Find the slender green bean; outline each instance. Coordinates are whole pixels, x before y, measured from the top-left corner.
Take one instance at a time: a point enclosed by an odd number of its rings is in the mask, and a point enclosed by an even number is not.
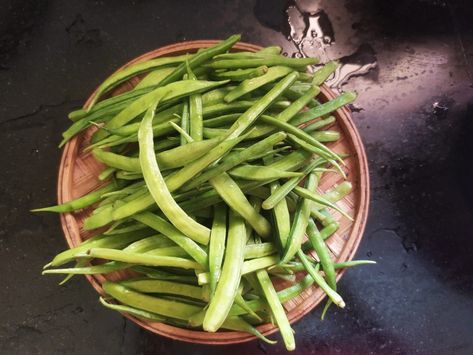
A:
[[[157,256],[147,254],[127,252],[121,250],[102,248],[93,248],[87,251],[86,256],[88,257],[112,260],[132,264],[155,266],[165,266],[182,268],[187,269],[202,269],[202,266],[195,261],[179,257]]]
[[[67,268],[57,269],[43,270],[42,275],[51,274],[58,274],[81,275],[86,275],[105,274],[113,272],[130,268],[131,266],[130,264],[121,262],[114,262],[108,262],[108,263],[90,266],[83,266]]]
[[[132,243],[122,250],[124,251],[135,252],[147,252],[154,249],[175,246],[177,244],[168,238],[161,234],[156,234],[158,235],[153,235],[149,237],[143,238]]]
[[[311,154],[303,150],[294,151],[278,160],[271,163],[270,167],[277,169],[284,170],[296,170],[303,166],[307,164],[309,159],[311,158]]]
[[[59,205],[41,208],[30,210],[33,212],[56,212],[61,213],[72,212],[89,206],[100,200],[104,194],[109,192],[114,191],[120,187],[115,182],[111,182],[111,183],[97,190],[91,192],[81,197],[67,202]]]
[[[334,123],[336,120],[334,116],[329,116],[326,118],[320,119],[309,124],[305,126],[304,126],[303,130],[308,133],[312,132],[319,129],[324,128]]]
[[[290,216],[287,204],[286,198],[284,196],[280,201],[276,203],[272,209],[272,214],[273,222],[281,249],[284,251],[290,234],[291,225],[290,227]],[[271,193],[276,192],[280,186],[278,182],[274,182],[270,184]]]
[[[145,278],[140,278],[136,279],[130,279],[118,282],[121,285],[141,293],[156,293],[178,295],[188,297],[205,301],[208,300],[208,295],[204,287],[189,285],[166,280],[161,280]]]
[[[156,158],[159,168],[162,170],[172,169],[181,167],[199,158],[216,146],[217,146],[221,139],[215,138],[209,140],[193,142],[185,146],[186,147],[181,146],[156,154]],[[138,158],[121,155],[95,148],[93,152],[96,159],[111,167],[127,171],[136,172],[141,172],[141,166]]]
[[[246,240],[246,236],[244,220],[234,212],[230,210],[229,217],[229,228],[227,245],[221,275],[216,287],[215,293],[210,302],[204,318],[203,325],[204,330],[214,332],[218,330],[227,316],[229,312],[236,294],[241,277],[241,273],[244,259],[244,255],[243,251]]]
[[[227,173],[223,173],[210,179],[210,183],[225,202],[248,222],[259,235],[265,238],[268,238],[271,232],[271,226],[269,222],[253,208],[246,198],[244,194],[233,179]]]
[[[178,246],[171,246],[169,247],[164,247],[153,249],[145,253],[145,254],[149,255],[158,256],[164,256],[177,257],[188,258],[189,254],[182,248]]]
[[[208,258],[207,254],[194,240],[180,232],[177,228],[163,218],[150,212],[143,212],[132,217],[133,218],[161,233],[185,250],[190,256],[202,266],[206,267],[208,263]]]
[[[112,226],[103,233],[106,235],[115,234],[121,234],[149,228],[145,225],[140,223],[132,223],[121,227],[122,228],[117,228],[120,226],[118,225],[114,225]]]
[[[351,260],[353,261],[348,261],[344,262],[334,263],[334,267],[335,269],[344,268],[348,268],[361,265],[376,264],[376,262],[371,260]]]
[[[291,120],[291,124],[298,125],[316,118],[323,116],[332,112],[338,109],[343,106],[352,102],[356,99],[357,93],[349,91],[344,93],[332,100],[320,105],[310,109],[297,115]]]
[[[296,127],[291,124],[278,120],[270,116],[264,115],[260,118],[264,122],[279,128],[304,141],[313,146],[319,150],[319,155],[328,157],[326,158],[336,159],[343,162],[339,156],[324,145],[319,142],[316,138],[308,134],[304,131]]]
[[[281,48],[278,46],[272,46],[261,50],[257,52],[248,52],[250,51],[239,52],[225,53],[217,55],[213,57],[214,60],[233,59],[247,59],[264,58],[270,55],[276,55],[280,54]]]
[[[192,138],[196,141],[202,140],[203,134],[203,120],[202,103],[202,99],[201,94],[197,93],[197,94],[190,95],[189,100],[189,133]],[[187,73],[190,80],[198,80],[194,74],[189,66],[187,66]]]
[[[204,106],[203,111],[203,115],[204,119],[230,113],[240,113],[240,115],[248,109],[252,107],[257,101],[253,100],[244,100],[228,103],[216,103],[208,106]],[[289,106],[291,102],[283,100],[280,100],[270,104],[269,107],[272,110],[283,110]]]
[[[204,127],[209,128],[216,128],[220,127],[225,126],[234,122],[238,119],[241,114],[242,113],[235,113],[231,114],[228,114],[209,119],[204,120]]]
[[[294,187],[293,191],[301,197],[306,198],[304,199],[309,199],[317,203],[331,208],[335,210],[343,215],[347,218],[351,220],[353,220],[353,218],[335,204],[326,199],[320,195],[308,189],[299,186],[295,186],[297,187]]]
[[[295,349],[295,342],[293,332],[288,319],[284,310],[278,298],[277,294],[266,270],[260,270],[255,273],[265,295],[267,301],[281,333],[284,342],[287,350],[291,351]]]
[[[173,57],[166,57],[153,59],[131,65],[114,73],[101,84],[94,94],[93,98],[88,107],[88,111],[93,107],[98,99],[105,93],[110,90],[117,85],[123,82],[136,75],[153,69],[159,67],[166,65],[171,65],[182,62],[186,59],[188,55],[184,55]]]
[[[269,46],[262,49],[257,52],[260,54],[272,54],[276,55],[281,53],[282,49],[280,46],[274,45],[273,46]]]
[[[157,85],[167,76],[175,70],[176,66],[171,66],[167,67],[159,68],[157,69],[152,71],[148,74],[135,86],[134,90],[141,89],[147,87],[153,87]],[[181,56],[184,57],[186,56]]]
[[[62,265],[73,260],[76,254],[82,253],[89,249],[94,247],[117,248],[122,248],[129,244],[148,236],[152,234],[147,230],[141,230],[124,233],[117,235],[99,235],[87,240],[74,248],[66,250],[56,255],[50,263],[45,266],[46,267],[52,266],[55,267]]]
[[[220,276],[222,263],[225,249],[227,214],[227,209],[225,203],[220,205],[216,205],[214,209],[214,217],[211,231],[209,247],[209,275],[210,293],[210,297],[213,297],[216,289],[217,282]]]
[[[233,71],[218,72],[213,74],[214,77],[220,80],[228,79],[234,81],[242,81],[253,78],[258,77],[268,72],[268,67],[264,65],[256,68],[243,69],[231,70]]]
[[[250,305],[249,307],[246,301],[241,294],[242,293],[237,293],[237,294],[235,297],[234,303],[239,306],[248,313],[249,317],[250,316],[258,322],[262,322],[263,321],[261,317],[251,309]]]
[[[149,278],[161,280],[166,280],[189,284],[193,285],[197,285],[197,277],[190,275],[178,275],[163,271],[156,268],[145,266],[135,265],[130,268],[136,272],[144,275]]]
[[[246,245],[244,253],[245,259],[249,259],[260,258],[266,256],[271,255],[277,252],[277,251],[273,243],[267,242],[263,243],[250,244]]]
[[[109,303],[104,300],[101,296],[98,301],[107,308],[121,312],[124,312],[139,318],[149,320],[156,322],[165,322],[168,320],[167,318],[154,313],[141,310],[137,308],[116,304]]]
[[[106,180],[116,172],[116,169],[110,167],[105,169],[98,175],[99,180],[102,181]]]
[[[232,139],[226,139],[210,150],[207,154],[185,166],[175,173],[166,178],[166,185],[171,192],[176,190],[182,186],[212,163],[218,160],[228,152],[236,145],[243,140],[245,136]]]
[[[330,287],[336,291],[336,279],[335,270],[330,256],[330,252],[328,248],[325,244],[323,239],[314,221],[313,220],[309,220],[307,231],[308,238],[318,257],[325,275],[326,280]]]
[[[310,207],[313,201],[303,198],[299,199],[291,228],[284,253],[279,264],[283,264],[291,260],[300,248],[306,231],[310,215]],[[305,185],[308,190],[314,190],[318,183],[318,178],[315,174],[311,173],[308,178]]]
[[[230,48],[241,39],[241,35],[232,35],[225,40],[215,45],[200,51],[189,59],[187,65],[186,63],[182,63],[169,75],[159,84],[161,85],[165,85],[180,79],[186,73],[188,65],[192,70],[200,66],[207,61],[216,55],[226,52]]]
[[[238,120],[229,128],[227,139],[238,137],[240,135],[249,127],[253,124],[258,117],[273,103],[277,100],[292,83],[296,80],[298,75],[297,72],[292,72],[285,77],[281,80],[268,92],[258,101],[240,116]]]
[[[227,94],[224,98],[225,102],[230,103],[243,96],[254,91],[268,83],[272,82],[285,76],[292,72],[293,70],[292,68],[281,66],[275,66],[268,69],[266,73],[258,77],[244,80],[241,84]]]
[[[148,111],[143,120],[138,133],[140,153],[139,158],[143,176],[149,191],[156,203],[172,224],[185,235],[192,239],[203,244],[207,244],[210,236],[210,230],[206,227],[198,223],[184,212],[184,211],[174,199],[160,171],[154,151],[154,144],[152,130],[152,121],[154,114],[154,107],[151,107]]]
[[[245,68],[249,68],[256,67],[263,65],[270,67],[279,65],[297,68],[303,68],[309,65],[313,65],[318,63],[318,58],[288,58],[283,56],[277,55],[267,55],[263,58],[239,59],[226,59],[214,61],[205,66],[215,69]]]
[[[337,222],[333,222],[323,227],[320,231],[320,235],[323,240],[327,239],[335,233],[339,228],[339,224]],[[306,241],[302,246],[303,250],[306,251],[310,249],[311,249],[311,245],[310,241]]]
[[[345,303],[340,295],[330,287],[321,275],[315,270],[313,266],[308,260],[305,254],[304,254],[300,248],[297,253],[298,258],[300,259],[309,274],[319,286],[336,305],[342,308],[345,308]]]
[[[340,64],[336,61],[331,61],[327,63],[326,63],[323,67],[317,70],[313,75],[312,80],[312,84],[315,85],[319,86],[324,83],[331,74],[333,74],[339,65]]]
[[[189,133],[190,120],[189,115],[189,104],[187,100],[186,100],[183,105],[181,116],[181,128],[187,133]],[[181,136],[180,139],[180,145],[182,146],[186,144],[187,144],[187,139],[186,141],[185,137]]]
[[[194,142],[194,139],[184,130],[178,125],[176,123],[172,122],[170,122],[170,124],[176,131],[180,136],[183,139],[188,143]]]
[[[241,165],[229,171],[228,174],[235,178],[250,180],[265,180],[287,178],[299,177],[303,176],[303,173],[297,172],[286,171],[264,166],[260,166],[245,164],[246,165]]]
[[[311,136],[318,141],[322,143],[328,142],[332,142],[336,141],[340,139],[340,132],[336,131],[329,130],[325,130],[323,131],[317,131],[312,133]]]
[[[271,194],[264,202],[263,200],[262,208],[267,210],[271,209],[280,201],[301,182],[304,176],[308,174],[317,167],[324,163],[324,159],[320,158],[315,159],[311,162],[304,168],[302,177],[297,177],[289,179],[288,181],[278,188],[273,190]]]
[[[290,120],[314,98],[321,90],[316,86],[312,86],[300,97],[293,102],[292,102],[290,106],[276,116],[275,119],[283,122],[287,122]]]
[[[178,98],[207,91],[227,83],[229,81],[210,82],[212,81],[185,80],[174,82],[156,89],[138,98],[129,105],[117,115],[105,124],[104,129],[96,132],[93,141],[94,143],[108,136],[107,130],[112,130],[122,127],[136,117],[144,112],[155,103],[166,97],[167,101],[173,98]]]
[[[231,316],[226,319],[222,325],[222,328],[232,330],[247,332],[255,336],[259,339],[267,343],[272,344],[278,343],[276,341],[272,341],[263,336],[259,331],[241,318],[236,316]],[[206,312],[206,310],[204,309],[192,315],[189,319],[188,324],[192,327],[198,327],[202,325]]]
[[[117,283],[105,282],[102,286],[105,292],[116,299],[123,304],[168,317],[176,318],[187,321],[188,318],[199,311],[200,311],[200,307],[198,307],[181,302],[151,296],[134,291]]]

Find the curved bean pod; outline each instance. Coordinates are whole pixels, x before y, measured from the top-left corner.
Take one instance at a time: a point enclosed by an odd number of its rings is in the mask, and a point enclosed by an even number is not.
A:
[[[184,234],[193,239],[203,244],[207,244],[210,236],[210,230],[206,227],[198,223],[186,214],[173,198],[161,174],[154,151],[154,145],[152,129],[152,121],[154,114],[154,107],[150,107],[142,122],[138,133],[140,153],[139,157],[143,175],[145,181],[149,191],[156,203],[172,224]]]

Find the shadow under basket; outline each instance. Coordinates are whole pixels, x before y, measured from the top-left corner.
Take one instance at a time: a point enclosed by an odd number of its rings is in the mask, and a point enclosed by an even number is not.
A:
[[[337,153],[347,153],[351,156],[345,160],[346,164],[344,168],[350,181],[353,185],[353,191],[336,204],[342,209],[354,217],[354,222],[342,217],[340,213],[332,211],[340,226],[339,230],[326,241],[335,262],[347,261],[352,259],[361,240],[367,218],[369,199],[369,179],[366,155],[358,132],[352,120],[348,109],[342,108],[333,113],[337,122],[329,128],[340,132],[341,138],[336,142],[327,145]],[[58,183],[58,202],[62,203],[81,196],[104,185],[97,177],[104,168],[103,164],[95,160],[91,154],[84,151],[95,128],[90,129],[75,137],[66,144],[63,152],[59,170]],[[174,339],[193,343],[214,344],[231,344],[250,341],[257,338],[247,333],[229,331],[210,333],[199,330],[184,329],[161,323],[142,320],[124,313],[123,315],[147,330]],[[68,244],[72,249],[98,232],[83,230],[83,221],[93,210],[89,208],[73,213],[61,214],[61,224]],[[283,304],[290,322],[294,323],[308,313],[322,301],[325,295],[321,289],[312,285],[296,298]],[[214,45],[218,41],[208,40],[177,43],[160,48],[145,54],[131,61],[119,70],[131,64],[162,56],[172,56],[192,52]],[[130,277],[132,272],[121,271],[103,275],[85,276],[99,294],[104,295],[101,284],[107,280],[117,280]],[[324,192],[334,185],[342,182],[343,178],[338,174],[325,174],[319,185],[319,191]],[[137,76],[122,84],[111,92],[112,96],[130,90],[140,81],[143,76]],[[324,102],[337,96],[326,86],[322,85],[318,99]],[[256,51],[262,48],[258,46],[240,42],[234,46],[233,51]],[[264,324],[256,328],[265,335],[277,332],[278,328],[270,324]],[[288,287],[291,283],[278,279],[273,279],[276,289]],[[345,269],[338,269],[337,280],[342,277]],[[94,92],[83,107],[88,106],[95,94]]]

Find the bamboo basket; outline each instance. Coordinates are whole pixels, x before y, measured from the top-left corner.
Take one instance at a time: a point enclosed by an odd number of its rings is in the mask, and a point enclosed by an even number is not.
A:
[[[347,261],[353,258],[362,237],[368,213],[369,195],[369,179],[366,155],[358,132],[346,107],[335,111],[336,122],[330,129],[340,131],[341,140],[327,145],[336,152],[350,153],[350,158],[346,159],[346,172],[354,187],[352,192],[342,200],[337,205],[355,218],[353,222],[332,211],[334,216],[340,222],[340,228],[327,242],[333,258],[337,262]],[[93,158],[92,154],[82,152],[95,128],[91,128],[85,132],[75,137],[65,145],[60,164],[57,191],[59,204],[81,196],[104,185],[97,178],[104,166]],[[149,331],[174,339],[193,343],[214,344],[229,344],[245,342],[256,339],[247,333],[229,331],[210,333],[198,330],[183,329],[166,324],[142,320],[126,314],[122,315]],[[91,207],[74,213],[61,214],[61,223],[67,243],[72,248],[99,232],[83,230],[83,221],[91,212]],[[290,322],[294,323],[308,313],[322,301],[325,295],[318,287],[312,286],[295,299],[284,304]],[[131,64],[162,56],[180,55],[189,52],[195,52],[199,49],[211,46],[217,42],[213,40],[201,40],[172,44],[149,52],[131,61],[118,70]],[[101,284],[107,280],[117,280],[129,277],[133,274],[127,271],[121,271],[103,275],[85,276],[99,294],[104,294]],[[343,180],[338,174],[324,174],[318,189],[323,192]],[[111,93],[112,96],[132,89],[143,77],[137,76],[122,84]],[[257,51],[262,47],[241,42],[234,46],[234,51]],[[326,86],[322,86],[318,98],[323,101],[331,100],[336,95]],[[277,328],[271,324],[265,324],[258,327],[259,331],[266,335],[276,332]],[[274,280],[276,289],[287,287],[289,283],[279,279]],[[343,276],[344,268],[337,271],[337,281]],[[95,94],[93,93],[83,107],[88,106]]]

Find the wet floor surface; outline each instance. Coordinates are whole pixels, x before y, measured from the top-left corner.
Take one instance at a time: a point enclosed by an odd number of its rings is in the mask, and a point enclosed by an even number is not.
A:
[[[297,353],[473,354],[473,166],[470,161],[473,151],[473,29],[471,22],[473,7],[468,1],[406,0],[394,1],[217,1],[205,3],[196,1],[113,2],[109,1],[27,1],[1,0],[0,7],[0,266],[2,286],[0,290],[0,354],[171,354],[182,353],[205,354],[276,354],[286,352],[281,344],[273,347],[254,342],[236,346],[218,347],[185,344],[148,333],[98,304],[96,293],[82,277],[59,288],[56,277],[41,277],[41,267],[65,246],[57,215],[31,215],[28,209],[53,203],[60,152],[56,147],[67,124],[66,113],[80,105],[101,80],[126,61],[152,49],[178,41],[222,37],[242,32],[243,40],[261,45],[280,44],[288,56],[318,55],[324,60],[339,59],[344,64],[331,83],[335,89],[356,89],[360,95],[352,115],[365,144],[370,165],[371,205],[367,228],[356,257],[376,260],[378,265],[349,270],[338,286],[348,305],[343,311],[333,309],[322,323],[319,308],[295,324]]]

